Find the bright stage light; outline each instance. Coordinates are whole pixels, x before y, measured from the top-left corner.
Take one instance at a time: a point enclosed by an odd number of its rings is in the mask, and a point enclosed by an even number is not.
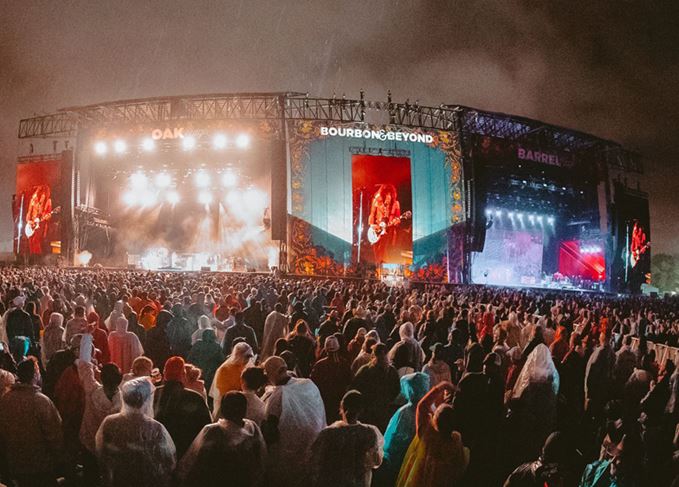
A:
[[[195,148],[196,144],[196,140],[194,136],[189,135],[183,138],[181,143],[184,150],[191,150]]]
[[[238,194],[234,191],[231,191],[226,194],[225,199],[224,199],[226,204],[230,206],[234,206],[238,204],[239,200],[239,198]]]
[[[535,223],[535,219],[534,215],[529,215],[528,219],[531,224],[534,224]]]
[[[210,182],[210,177],[206,171],[202,170],[201,170],[196,173],[194,177],[194,181],[197,187],[202,188],[209,186]]]
[[[84,266],[82,267],[87,266],[92,258],[92,254],[89,251],[85,250],[76,255],[76,259],[79,265]]]
[[[141,172],[135,172],[130,176],[130,180],[131,184],[135,189],[139,189],[144,187],[148,184],[148,180],[145,174]]]
[[[251,188],[246,191],[243,195],[244,202],[249,209],[263,210],[266,205],[266,198],[265,194],[261,191],[257,189]]]
[[[149,152],[154,150],[155,148],[155,141],[151,138],[145,138],[142,142],[142,147],[144,150]]]
[[[543,223],[543,217],[541,216],[539,216],[536,218],[538,223],[541,224]]]
[[[169,187],[172,181],[171,176],[167,173],[164,172],[157,174],[155,178],[155,183],[158,188],[165,188]]]
[[[198,198],[199,203],[206,205],[209,205],[212,201],[213,198],[211,193],[209,192],[203,192],[199,193]]]
[[[216,149],[222,149],[226,147],[227,143],[227,139],[225,135],[223,134],[216,134],[213,139],[213,147]]]
[[[495,216],[499,218],[500,217],[502,216],[502,211],[500,210],[496,210],[495,212]]]
[[[521,220],[522,218],[523,220],[523,215],[522,213],[518,213],[517,216],[517,218]]]
[[[551,217],[551,216],[547,218],[547,223],[551,225],[554,225],[555,221],[554,217]]]
[[[137,203],[137,196],[136,192],[130,190],[123,193],[122,198],[123,203],[128,207],[133,206]]]
[[[221,182],[224,187],[232,187],[236,185],[237,180],[237,176],[230,170],[222,174]]]
[[[127,143],[123,140],[119,139],[115,141],[113,146],[116,153],[121,154],[125,152],[127,148]]]
[[[175,205],[180,201],[180,197],[177,191],[170,191],[166,193],[166,199],[169,204]]]
[[[492,215],[492,210],[488,209],[486,209],[485,212],[486,216],[489,217]]]
[[[140,200],[141,206],[146,207],[152,206],[156,204],[157,202],[158,196],[155,192],[149,191],[145,191],[140,195]]]
[[[249,136],[246,134],[240,134],[236,139],[236,143],[237,147],[242,149],[248,147],[250,140]]]
[[[512,219],[513,219],[515,215],[514,212],[509,212],[508,215],[509,218]]]
[[[96,154],[101,156],[106,154],[108,150],[108,148],[105,142],[103,141],[99,141],[95,143],[94,148]]]

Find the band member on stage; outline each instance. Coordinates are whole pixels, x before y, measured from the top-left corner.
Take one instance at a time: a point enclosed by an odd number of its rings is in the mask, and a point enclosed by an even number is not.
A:
[[[645,254],[651,243],[647,241],[647,237],[643,229],[638,220],[634,220],[630,244],[630,261],[631,267],[635,267],[641,258],[643,254]]]
[[[385,262],[390,250],[396,243],[397,229],[400,223],[401,210],[395,187],[391,184],[381,184],[372,199],[368,223],[375,231],[379,235],[383,232],[385,232],[373,246],[373,250],[376,264],[381,264]]]
[[[47,236],[49,225],[49,216],[52,210],[51,191],[48,185],[39,185],[34,190],[28,204],[26,215],[26,225],[36,229],[28,239],[30,255],[39,255],[43,253],[42,243]]]

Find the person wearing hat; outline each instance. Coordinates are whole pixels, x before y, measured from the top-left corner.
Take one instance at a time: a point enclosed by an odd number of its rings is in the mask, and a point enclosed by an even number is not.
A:
[[[335,421],[339,418],[339,408],[341,399],[351,382],[352,378],[351,368],[348,363],[341,357],[339,341],[336,336],[332,335],[325,339],[324,347],[326,356],[317,362],[311,371],[310,378],[317,386],[323,399],[326,413],[326,417],[329,423]]]
[[[212,419],[206,403],[200,394],[185,388],[186,372],[184,359],[178,356],[173,356],[166,361],[163,373],[164,383],[155,390],[153,401],[154,418],[163,424],[174,441],[177,451],[177,457],[181,458],[189,447],[196,436],[204,426],[210,423]]]
[[[292,377],[288,371],[286,362],[279,356],[271,356],[262,364],[269,382],[273,386],[264,397],[266,419],[261,427],[268,441],[270,458],[267,475],[271,485],[284,487],[298,485],[304,476],[306,464],[305,453],[320,432],[326,425],[325,409],[322,398],[317,386],[309,379]]]
[[[451,370],[444,358],[444,345],[440,343],[436,343],[430,347],[432,354],[430,360],[423,367],[422,372],[427,374],[430,379],[430,387],[434,387],[440,382],[451,382]]]

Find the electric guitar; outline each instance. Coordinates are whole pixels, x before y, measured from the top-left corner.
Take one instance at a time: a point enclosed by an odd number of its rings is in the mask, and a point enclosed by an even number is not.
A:
[[[648,242],[641,247],[631,252],[629,257],[630,261],[631,267],[635,267],[639,261],[641,257],[641,255],[645,253],[650,247],[651,244],[652,243]]]
[[[374,225],[370,226],[367,232],[367,236],[368,240],[371,245],[375,245],[387,232],[388,228],[398,224],[402,221],[411,218],[412,214],[409,210],[400,216],[392,219],[388,222],[383,222],[378,225]]]
[[[32,237],[40,226],[40,223],[49,220],[52,216],[57,215],[60,211],[62,207],[58,206],[48,213],[42,218],[36,218],[27,222],[25,228],[25,234],[28,238]]]

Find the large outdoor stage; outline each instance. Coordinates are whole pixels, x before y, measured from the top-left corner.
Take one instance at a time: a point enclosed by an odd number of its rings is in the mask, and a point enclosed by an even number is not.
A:
[[[290,274],[591,290],[636,290],[650,269],[648,198],[631,187],[641,168],[638,157],[612,142],[528,119],[453,105],[431,107],[383,101],[313,98],[297,93],[243,93],[126,100],[65,109],[50,115],[20,121],[20,151],[13,204],[15,219],[15,250],[19,259],[29,262],[63,261],[66,265],[101,265],[106,267],[237,272],[267,272],[274,267]]]

